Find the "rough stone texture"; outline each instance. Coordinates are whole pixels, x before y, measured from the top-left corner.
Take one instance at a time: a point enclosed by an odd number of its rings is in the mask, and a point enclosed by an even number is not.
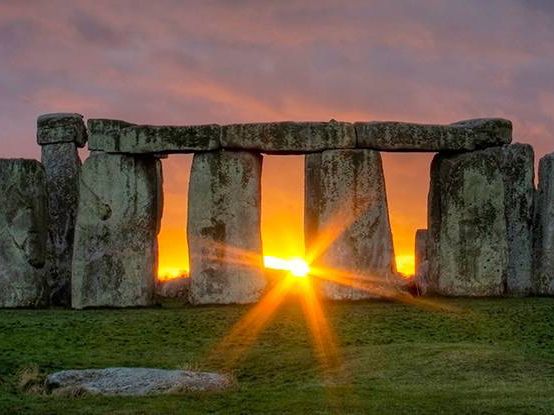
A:
[[[257,301],[262,294],[266,285],[262,270],[262,248],[260,227],[261,179],[262,156],[251,153],[221,150],[216,152],[194,154],[190,180],[188,203],[188,238],[190,265],[190,301],[195,304],[212,303],[248,303]]]
[[[107,306],[113,307],[146,306],[154,303],[155,275],[157,271],[157,244],[156,237],[159,225],[161,203],[159,199],[160,187],[159,160],[149,157],[136,157],[99,153],[89,157],[83,165],[80,182],[80,200],[76,226],[72,286],[72,307],[77,308]]]
[[[328,122],[283,122],[240,124],[227,125],[223,127],[221,142],[223,148],[250,150],[268,153],[279,153],[284,154],[316,152],[329,149],[348,148],[354,148],[356,144],[354,128],[352,124],[332,120]]]
[[[208,125],[186,126],[157,126],[141,125],[133,126],[121,129],[118,147],[114,150],[106,150],[115,152],[141,154],[139,153],[187,153],[203,151],[215,150],[220,147],[220,143],[221,127],[215,124]]]
[[[94,151],[115,152],[119,151],[120,138],[119,137],[121,130],[125,128],[134,126],[134,124],[119,120],[107,119],[89,119],[87,122],[89,133],[88,147],[90,151]]]
[[[415,283],[420,294],[425,295],[428,289],[428,281],[427,283],[428,271],[427,245],[428,229],[417,229],[415,237]]]
[[[156,291],[158,296],[165,298],[182,298],[188,300],[190,283],[190,277],[184,277],[182,278],[176,278],[162,281],[158,281]]]
[[[46,388],[54,394],[65,396],[78,396],[83,394],[115,396],[140,396],[166,394],[176,394],[190,392],[212,392],[223,391],[235,386],[235,380],[228,375],[206,372],[198,372],[179,370],[169,370],[149,368],[123,368],[116,368],[75,370],[69,370],[53,373],[46,378]]]
[[[524,295],[529,293],[531,286],[531,266],[533,191],[533,153],[530,146],[517,144],[456,155],[437,155],[433,161],[431,171],[431,183],[429,201],[429,281],[431,290],[439,294],[458,296]]]
[[[49,246],[49,257],[47,263],[48,287],[51,304],[69,306],[71,294],[70,288],[72,267],[73,244],[75,225],[79,196],[79,177],[81,164],[75,143],[70,142],[43,145],[41,151],[42,155],[41,160],[46,172],[49,206],[49,236],[48,240]]]
[[[46,298],[45,264],[47,253],[47,198],[45,173],[41,164],[34,160],[12,159],[14,160],[0,159],[0,307],[30,307],[44,305]]]
[[[536,201],[535,236],[534,249],[535,257],[534,282],[534,293],[542,295],[554,295],[554,152],[543,157],[539,163],[539,182]]]
[[[448,125],[439,125],[396,122],[359,122],[355,123],[357,139],[357,148],[367,148],[384,151],[419,151],[423,152],[450,151],[467,151],[511,143],[512,136],[512,124],[509,120],[499,119],[479,119],[462,121]]]
[[[508,265],[505,286],[505,293],[509,295],[527,295],[532,292],[533,258],[533,224],[534,202],[534,152],[532,146],[525,144],[515,144],[486,150],[493,153],[497,156],[503,176],[505,193],[505,215],[507,228],[508,250]]]
[[[308,257],[316,266],[336,270],[327,274],[352,279],[353,286],[341,285],[331,282],[323,282],[321,287],[325,296],[331,299],[340,300],[347,299],[352,300],[377,297],[382,285],[391,283],[396,271],[393,244],[389,220],[384,179],[380,153],[369,150],[332,150],[306,156],[305,175],[305,232]]]
[[[79,147],[84,147],[87,140],[87,132],[84,124],[82,115],[73,113],[56,113],[52,114],[45,114],[38,117],[37,124],[37,141],[39,145],[62,143],[69,142],[74,143]]]

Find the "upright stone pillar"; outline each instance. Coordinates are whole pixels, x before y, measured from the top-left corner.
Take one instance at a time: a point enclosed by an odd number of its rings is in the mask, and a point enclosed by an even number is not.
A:
[[[37,123],[37,139],[42,151],[41,161],[45,169],[49,201],[49,256],[47,265],[49,300],[51,304],[69,306],[71,292],[70,288],[75,220],[77,211],[79,195],[79,177],[81,162],[76,148],[84,146],[87,138],[86,130],[81,114],[61,114],[47,114],[39,117]]]
[[[0,307],[32,307],[46,304],[46,269],[48,222],[46,180],[44,170],[40,163],[34,160],[12,159],[14,160],[0,159]]]
[[[263,293],[266,283],[263,273],[262,248],[260,225],[261,211],[261,178],[262,156],[251,152],[221,150],[212,152],[196,153],[193,159],[190,180],[188,202],[188,240],[190,264],[190,301],[195,304],[208,304],[249,303],[257,301]]]
[[[383,284],[387,284],[396,272],[393,245],[389,219],[385,186],[380,153],[372,150],[330,150],[319,153],[307,155],[305,165],[305,234],[308,257],[317,269],[322,269],[322,278],[329,277],[330,281],[323,280],[321,285],[324,295],[328,298],[338,300],[352,300],[378,297]]]
[[[427,229],[417,229],[415,237],[415,276],[414,274],[415,281],[418,291],[421,295],[425,295],[427,293],[428,285],[428,259],[427,257],[428,233]]]
[[[534,285],[534,293],[541,295],[554,295],[554,152],[543,157],[539,163],[539,182],[536,203],[535,232],[535,237],[534,250],[535,254]]]
[[[119,307],[147,306],[154,303],[155,282],[157,269],[157,242],[156,237],[160,226],[161,202],[160,194],[161,178],[160,161],[153,157],[145,156],[139,157],[101,153],[95,153],[86,160],[83,166],[80,182],[80,199],[76,227],[73,263],[72,296],[72,307],[77,308],[106,306]]]
[[[470,296],[526,295],[531,289],[533,186],[533,152],[529,145],[515,144],[456,155],[437,155],[432,164],[429,203],[429,280],[431,290],[441,295]]]

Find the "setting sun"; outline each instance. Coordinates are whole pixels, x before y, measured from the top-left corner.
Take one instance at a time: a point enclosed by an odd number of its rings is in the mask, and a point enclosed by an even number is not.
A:
[[[306,277],[309,272],[309,267],[305,260],[298,258],[285,259],[272,256],[264,256],[264,266],[267,268],[279,270],[289,271],[292,276],[299,277]]]

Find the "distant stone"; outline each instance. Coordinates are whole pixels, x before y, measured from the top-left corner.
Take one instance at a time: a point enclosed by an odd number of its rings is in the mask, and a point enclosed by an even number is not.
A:
[[[90,135],[88,143],[88,147],[90,151],[94,151],[115,152],[119,151],[120,137],[121,130],[125,128],[135,126],[134,124],[119,120],[109,119],[89,119],[87,122],[88,129]]]
[[[87,132],[84,124],[82,115],[73,113],[55,113],[53,114],[45,114],[38,117],[37,124],[37,141],[39,145],[69,142],[73,142],[79,147],[84,147],[87,140]]]
[[[48,193],[49,205],[49,256],[47,268],[50,304],[57,305],[69,306],[71,297],[71,282],[73,247],[75,224],[79,199],[79,179],[81,164],[76,145],[72,142],[42,145],[42,161],[46,174]]]
[[[428,229],[417,229],[415,237],[415,271],[414,280],[419,293],[425,295],[428,289],[428,284],[427,280],[428,276],[428,266],[427,249]]]
[[[221,130],[219,126],[215,124],[207,125],[183,126],[160,126],[138,125],[124,128],[120,131],[119,146],[113,150],[107,150],[119,153],[144,154],[145,153],[186,153],[215,150],[220,147],[220,138]]]
[[[96,307],[122,307],[147,306],[154,303],[155,285],[155,277],[157,270],[157,245],[156,236],[160,226],[159,221],[161,214],[159,160],[149,157],[134,157],[103,153],[98,153],[89,157],[84,163],[80,181],[80,200],[77,218],[73,262],[72,295],[72,304],[73,308]]]
[[[439,155],[433,160],[431,174],[428,252],[430,289],[441,295],[464,296],[524,295],[530,293],[532,259],[531,255],[533,198],[533,154],[531,146],[517,144],[456,155]]]
[[[46,301],[46,278],[44,267],[47,255],[47,244],[48,224],[46,178],[42,165],[34,160],[12,159],[0,159],[0,307],[31,307],[44,305]]]
[[[249,303],[257,301],[263,294],[266,284],[262,269],[262,247],[260,226],[261,214],[261,178],[262,156],[254,153],[222,150],[215,152],[198,153],[194,155],[190,179],[188,203],[188,235],[190,266],[190,302],[196,304],[208,304]]]
[[[356,144],[355,132],[352,124],[344,122],[338,122],[333,120],[329,122],[277,122],[227,125],[223,127],[221,143],[223,148],[257,151],[265,153],[284,154],[295,154],[316,152],[324,150],[346,148],[354,148]]]
[[[164,298],[182,298],[188,300],[190,283],[190,277],[181,277],[177,278],[159,281],[157,283],[157,287],[156,291],[158,296]]]
[[[220,392],[231,388],[237,383],[231,376],[216,373],[179,370],[169,370],[149,368],[133,368],[115,368],[74,370],[67,370],[50,374],[46,380],[46,386],[49,391],[56,395],[75,397],[86,394],[91,395],[120,396],[143,396],[167,394],[180,394],[190,392]]]
[[[543,295],[554,295],[554,152],[543,157],[539,163],[539,182],[536,201],[535,236],[534,246],[535,258],[534,283],[534,290],[536,294]]]
[[[508,120],[497,118],[490,119],[478,119],[462,121],[448,125],[420,124],[388,121],[364,122],[355,123],[357,139],[357,147],[386,151],[410,151],[419,152],[460,151],[469,151],[494,146],[498,146],[510,143],[512,138],[512,123]]]
[[[306,192],[305,209],[305,232],[308,259],[313,260],[315,267],[327,270],[330,277],[336,278],[336,282],[322,280],[321,285],[324,295],[328,298],[336,300],[354,300],[379,297],[388,285],[392,285],[396,275],[395,260],[388,210],[382,164],[380,153],[369,150],[331,150],[306,156],[305,179]]]

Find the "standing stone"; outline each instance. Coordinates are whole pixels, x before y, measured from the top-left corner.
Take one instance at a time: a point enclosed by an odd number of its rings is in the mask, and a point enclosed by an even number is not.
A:
[[[75,246],[73,259],[72,306],[76,308],[107,306],[114,307],[148,306],[154,303],[156,271],[157,273],[157,245],[156,236],[159,229],[161,203],[159,199],[160,187],[160,161],[152,157],[136,157],[98,153],[88,157],[83,166],[80,182],[80,198],[75,237]]]
[[[415,237],[415,283],[420,294],[425,295],[428,289],[428,264],[427,249],[428,229],[417,229]]]
[[[535,243],[534,247],[535,257],[534,284],[534,290],[536,294],[543,295],[554,295],[554,152],[543,157],[539,163],[539,182],[536,203],[535,234]]]
[[[48,242],[50,246],[48,250],[50,257],[47,262],[48,285],[50,304],[70,306],[71,288],[70,289],[72,264],[73,242],[79,195],[79,176],[81,163],[77,150],[77,146],[83,146],[86,141],[86,131],[81,114],[47,114],[39,117],[37,123],[37,139],[42,148],[42,155],[41,160],[46,173],[49,202],[49,235]]]
[[[436,155],[431,168],[431,183],[429,201],[429,280],[432,291],[442,295],[465,296],[523,295],[529,293],[531,286],[531,266],[533,191],[533,152],[529,145],[516,144],[456,155]]]
[[[341,283],[326,281],[321,284],[324,295],[328,298],[338,300],[352,300],[375,297],[379,295],[380,288],[390,282],[396,271],[393,245],[389,219],[381,157],[379,152],[368,150],[329,150],[321,153],[306,155],[305,176],[305,230],[308,260],[313,262],[314,269],[322,269],[322,277],[338,278]]]
[[[508,251],[508,264],[505,288],[506,294],[517,296],[527,295],[532,292],[533,258],[533,234],[534,190],[534,152],[531,145],[517,143],[512,145],[488,149],[497,156],[503,177],[505,190],[505,214],[507,229]]]
[[[44,305],[46,301],[45,263],[47,254],[47,232],[48,224],[46,182],[44,170],[40,163],[34,160],[12,159],[14,160],[0,159],[0,307],[30,307]]]
[[[188,240],[190,264],[190,302],[196,304],[217,303],[221,304],[236,303],[249,303],[257,301],[264,292],[266,282],[262,272],[262,249],[260,225],[261,211],[261,179],[262,157],[255,153],[222,150],[214,152],[198,153],[194,155],[190,180],[188,202]]]

